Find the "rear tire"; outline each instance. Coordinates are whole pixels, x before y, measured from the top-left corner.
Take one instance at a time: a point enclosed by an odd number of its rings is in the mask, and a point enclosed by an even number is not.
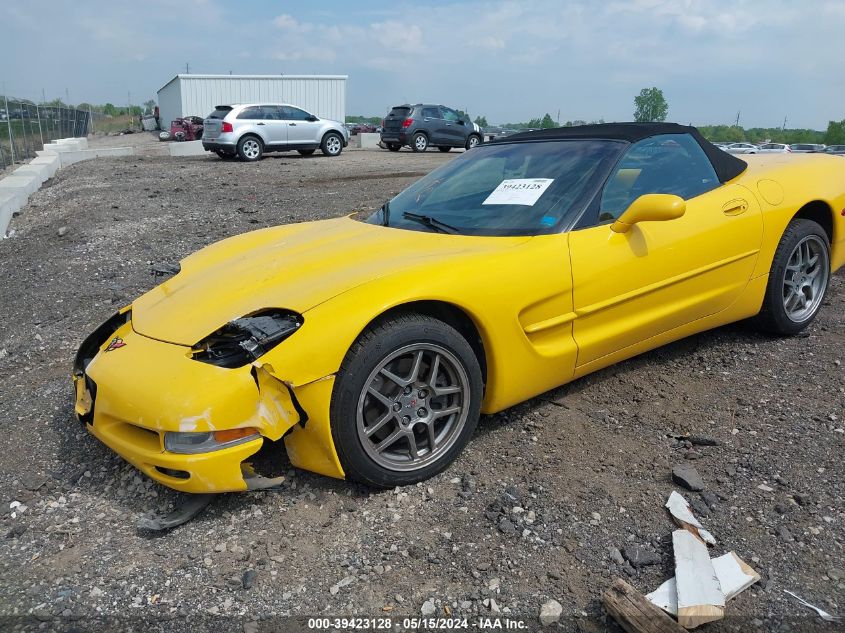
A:
[[[243,160],[249,162],[259,161],[263,155],[264,149],[262,141],[258,137],[251,135],[246,135],[240,139],[237,145],[237,152],[239,157]]]
[[[314,149],[301,149],[303,150],[298,150],[298,153],[303,156],[310,156],[314,154],[316,150]]]
[[[387,148],[389,151],[396,152],[400,151],[402,145],[394,143],[389,143],[391,144],[387,144]]]
[[[444,153],[449,152],[452,148],[449,146],[438,146],[439,151],[444,152]]]
[[[332,396],[330,414],[332,437],[345,474],[349,478],[372,486],[385,487],[413,484],[431,477],[447,468],[461,452],[474,432],[479,417],[483,390],[482,376],[477,357],[464,337],[456,330],[442,321],[418,314],[403,314],[367,328],[348,351],[338,373]]]
[[[762,330],[781,335],[794,335],[805,329],[816,317],[821,307],[830,280],[830,248],[828,236],[820,225],[808,219],[794,219],[786,228],[774,256],[761,311],[756,318],[756,324]]]
[[[333,132],[328,132],[323,138],[320,149],[324,155],[332,157],[340,155],[343,149],[343,140],[339,133]]]
[[[235,158],[235,154],[233,153],[222,150],[214,150],[218,157],[225,161],[229,160],[233,160]]]
[[[481,138],[476,134],[471,134],[467,139],[465,146],[465,149],[468,150],[472,149],[481,143]]]
[[[412,137],[411,148],[414,152],[424,152],[427,150],[429,142],[427,137],[423,132],[418,132]]]

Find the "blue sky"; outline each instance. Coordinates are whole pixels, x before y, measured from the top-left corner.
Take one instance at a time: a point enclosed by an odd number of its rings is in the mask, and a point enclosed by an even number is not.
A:
[[[845,0],[523,0],[392,2],[197,0],[125,2],[121,0],[25,1],[1,0],[4,18],[0,23],[0,78],[9,94],[32,99],[63,97],[67,87],[71,101],[126,103],[128,92],[135,104],[155,97],[156,90],[189,64],[195,73],[292,74],[349,74],[347,113],[382,116],[392,104],[430,100],[485,115],[491,123],[525,120],[548,113],[566,119],[630,120],[635,96],[642,87],[660,86],[669,102],[669,120],[697,124],[733,123],[739,110],[743,126],[780,126],[788,116],[787,126],[825,128],[829,119],[845,119]]]

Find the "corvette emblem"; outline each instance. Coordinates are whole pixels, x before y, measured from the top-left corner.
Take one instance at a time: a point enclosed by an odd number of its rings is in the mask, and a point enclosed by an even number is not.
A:
[[[121,337],[114,337],[104,351],[109,352],[126,346],[126,344]]]

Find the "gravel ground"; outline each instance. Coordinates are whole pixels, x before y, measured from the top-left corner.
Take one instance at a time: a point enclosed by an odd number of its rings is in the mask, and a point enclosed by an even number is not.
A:
[[[727,620],[704,627],[711,631],[833,630],[783,591],[789,589],[833,614],[845,612],[845,483],[843,461],[845,277],[836,275],[820,317],[804,336],[782,339],[761,336],[740,324],[696,336],[620,364],[482,421],[468,449],[447,472],[419,486],[381,492],[291,469],[281,490],[219,496],[198,518],[160,537],[136,530],[138,516],[176,504],[181,496],[148,480],[87,434],[73,416],[69,373],[73,355],[82,338],[116,309],[154,285],[148,262],[173,261],[221,238],[257,228],[369,210],[453,155],[347,151],[338,159],[275,154],[256,164],[229,163],[209,157],[175,159],[159,155],[149,140],[142,156],[76,163],[49,181],[12,222],[13,237],[0,241],[0,259],[7,271],[0,289],[0,430],[7,440],[0,465],[0,495],[7,504],[0,517],[0,616],[4,629],[145,630],[200,628],[255,631],[294,625],[279,616],[419,616],[424,613],[465,617],[521,617],[526,630],[538,630],[540,606],[554,598],[564,607],[558,630],[619,631],[602,613],[600,595],[618,575],[646,593],[673,574],[670,520],[662,505],[673,488],[670,469],[677,464],[694,465],[706,483],[703,493],[684,492],[704,524],[719,539],[715,554],[733,550],[762,574],[764,580],[729,603]],[[628,561],[639,547],[648,564],[635,568]]]

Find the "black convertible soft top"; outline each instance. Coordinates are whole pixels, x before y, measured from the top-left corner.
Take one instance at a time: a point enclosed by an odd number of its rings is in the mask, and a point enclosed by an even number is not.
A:
[[[698,142],[710,161],[719,179],[723,183],[735,178],[747,168],[747,163],[733,155],[723,151],[705,139],[695,127],[669,123],[649,123],[623,122],[554,128],[520,133],[496,139],[492,143],[504,143],[518,141],[545,140],[598,139],[620,140],[632,143],[654,136],[666,134],[689,134]]]

